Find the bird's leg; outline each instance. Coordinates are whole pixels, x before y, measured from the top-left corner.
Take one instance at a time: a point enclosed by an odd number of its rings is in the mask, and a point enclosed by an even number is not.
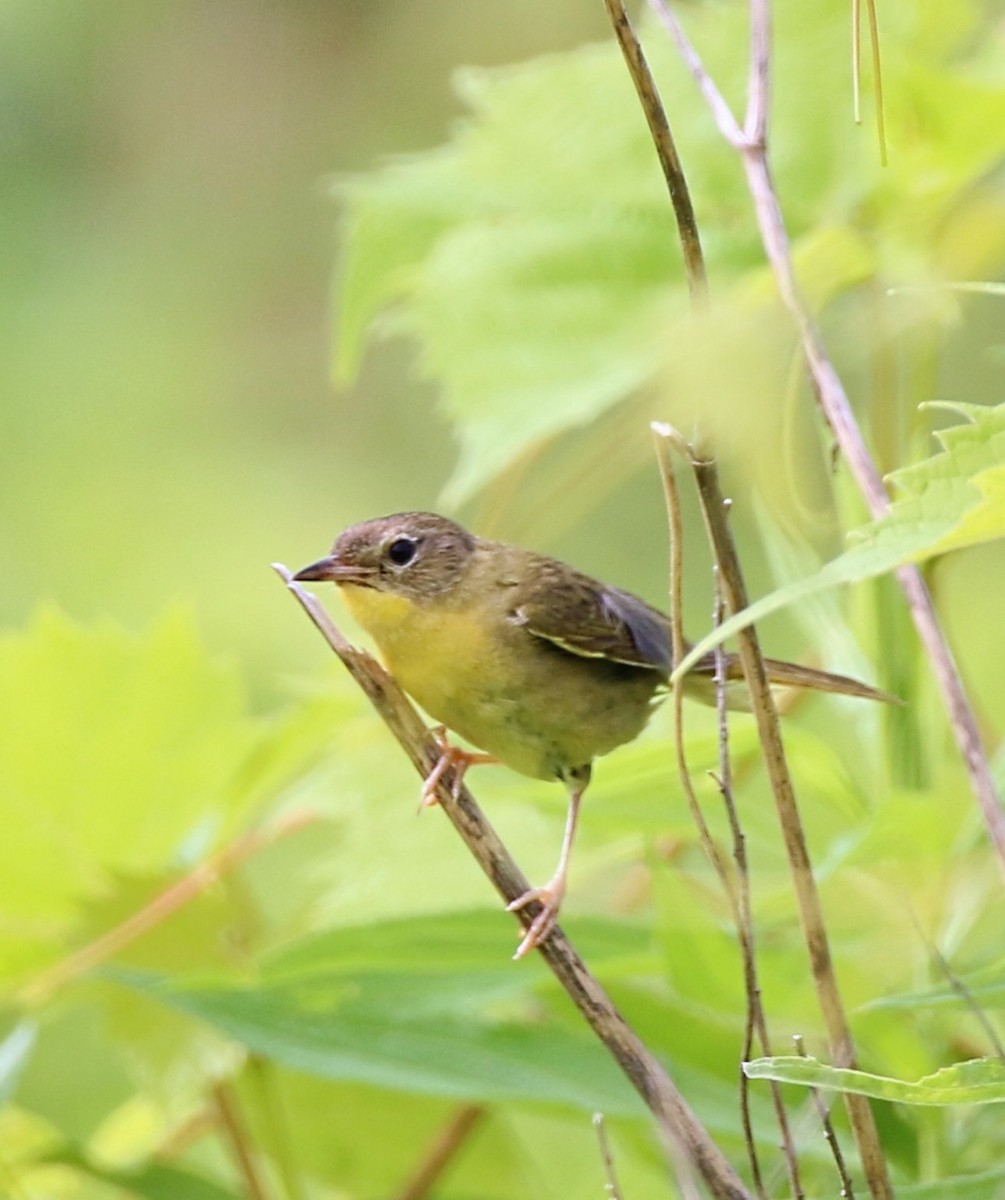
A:
[[[554,927],[566,889],[568,870],[577,823],[581,798],[585,787],[584,783],[571,790],[564,835],[559,861],[553,876],[546,884],[528,890],[507,906],[507,911],[518,911],[534,900],[539,901],[543,909],[532,921],[514,955],[514,959],[519,959],[543,942]]]
[[[454,776],[451,786],[451,793],[454,799],[458,798],[465,774],[468,768],[473,765],[498,763],[497,759],[486,753],[467,751],[449,742],[445,726],[439,725],[430,730],[440,751],[439,759],[424,782],[421,794],[420,811],[438,804],[436,789],[446,771],[453,768]]]

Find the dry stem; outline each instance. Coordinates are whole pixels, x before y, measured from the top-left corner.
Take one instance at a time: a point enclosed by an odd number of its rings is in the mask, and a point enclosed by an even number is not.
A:
[[[705,852],[719,876],[731,910],[741,952],[748,1013],[741,1058],[749,1059],[755,1029],[764,1055],[771,1052],[766,1019],[760,993],[750,897],[750,886],[744,837],[732,796],[725,697],[724,652],[717,647],[717,695],[720,759],[718,783],[730,825],[736,869],[735,882],[701,811],[690,775],[684,747],[682,687],[675,687],[672,694],[677,772]],[[673,445],[691,461],[690,447],[682,436],[670,427],[657,423],[652,426],[656,437],[658,462],[667,506],[670,535],[671,576],[670,599],[673,662],[680,662],[687,648],[682,627],[682,550],[683,534],[678,487],[668,448]],[[774,1080],[770,1088],[793,1196],[797,1199],[803,1195],[796,1152],[780,1087]],[[755,1144],[749,1108],[749,1080],[740,1069],[741,1116],[747,1153],[756,1192],[762,1197],[766,1195]]]
[[[484,1110],[480,1105],[468,1104],[457,1109],[446,1124],[438,1133],[414,1175],[397,1195],[396,1200],[426,1200],[444,1171],[461,1149],[484,1114]]]
[[[738,634],[739,654],[757,725],[765,766],[777,807],[819,1004],[829,1036],[832,1059],[837,1066],[851,1066],[855,1061],[854,1046],[837,983],[820,901],[784,751],[778,716],[755,630],[750,626]],[[730,613],[740,611],[748,602],[735,545],[727,521],[715,463],[693,457],[692,463],[707,527],[719,569],[723,596]],[[872,1111],[867,1098],[846,1093],[845,1102],[869,1185],[876,1200],[889,1200],[893,1195]]]

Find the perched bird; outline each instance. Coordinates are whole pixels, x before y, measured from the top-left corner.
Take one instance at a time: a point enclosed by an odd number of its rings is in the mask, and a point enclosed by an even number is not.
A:
[[[498,761],[527,776],[564,782],[571,797],[558,867],[548,883],[528,891],[509,906],[514,911],[537,899],[542,905],[516,956],[541,943],[553,927],[563,897],[581,798],[590,778],[592,761],[640,734],[673,667],[669,618],[635,595],[598,581],[557,560],[500,542],[478,538],[451,520],[431,512],[407,512],[365,521],[343,531],[327,557],[297,572],[299,581],[331,581],[338,585],[352,615],[373,638],[388,669],[407,693],[446,728],[438,731],[443,754],[423,788],[423,803],[435,803],[435,786],[450,766],[457,790],[465,769],[474,762]],[[893,698],[854,679],[768,658],[765,663],[772,683],[882,700]],[[684,679],[685,693],[715,703],[714,654],[703,657]],[[750,707],[737,655],[724,655],[730,707]],[[446,742],[447,728],[481,750],[474,754]]]

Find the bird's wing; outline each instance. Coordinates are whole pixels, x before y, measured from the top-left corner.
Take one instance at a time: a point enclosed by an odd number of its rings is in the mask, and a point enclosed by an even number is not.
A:
[[[537,560],[514,599],[513,619],[531,634],[579,656],[599,658],[667,673],[672,669],[669,625],[663,614],[632,594],[607,586],[567,568],[553,569],[551,560]]]

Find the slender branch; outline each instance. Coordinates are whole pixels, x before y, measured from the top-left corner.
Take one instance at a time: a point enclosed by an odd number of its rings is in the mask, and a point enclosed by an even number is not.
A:
[[[679,495],[672,463],[669,456],[668,444],[679,436],[672,428],[655,422],[652,426],[655,435],[658,463],[668,516],[670,552],[670,613],[672,662],[676,663],[682,660],[688,649],[682,626],[682,555],[683,533]],[[686,756],[683,715],[683,687],[674,687],[671,696],[674,730],[675,754],[679,780],[706,856],[715,870],[730,906],[735,924],[739,925],[740,915],[736,892],[725,857],[716,843],[698,802]],[[755,1179],[759,1173],[753,1163]]]
[[[441,1175],[463,1146],[486,1110],[479,1105],[469,1104],[458,1108],[444,1127],[437,1135],[413,1176],[396,1196],[395,1200],[426,1200]]]
[[[300,1170],[291,1145],[289,1122],[277,1088],[276,1073],[272,1063],[258,1054],[250,1054],[246,1066],[246,1077],[255,1094],[263,1130],[262,1145],[274,1165],[277,1182],[281,1184],[285,1200],[307,1200],[306,1184],[302,1180]]]
[[[231,1088],[227,1083],[218,1083],[211,1089],[222,1132],[233,1156],[238,1173],[243,1183],[248,1200],[268,1200],[269,1194],[266,1190],[254,1155],[249,1135]]]
[[[594,1114],[593,1124],[598,1140],[605,1177],[605,1192],[610,1200],[623,1200],[618,1181],[614,1162],[603,1114],[599,1112]]]
[[[750,1194],[664,1069],[621,1015],[571,945],[561,928],[556,925],[538,951],[599,1039],[610,1052],[655,1117],[661,1131],[699,1172],[715,1200],[753,1200]],[[316,598],[297,585],[286,567],[274,563],[274,569],[369,699],[422,777],[426,778],[441,756],[438,745],[395,680],[368,654],[349,644]],[[444,812],[500,895],[508,904],[529,890],[529,883],[465,786],[458,787],[456,798],[452,793],[454,781],[446,771],[437,788],[437,797]],[[534,902],[514,915],[527,928],[541,908]]]
[[[750,0],[751,13],[750,64],[748,82],[748,103],[744,127],[745,141],[748,146],[764,147],[766,143],[770,111],[771,91],[771,21],[770,0]]]
[[[688,648],[683,631],[683,525],[678,487],[669,449],[671,444],[683,440],[672,427],[657,422],[652,424],[668,520],[670,564],[670,604],[671,656],[674,663],[681,662]],[[734,924],[743,943],[742,907],[725,856],[713,836],[697,797],[687,759],[684,731],[683,688],[676,685],[671,694],[675,757],[679,781],[706,857],[716,872],[729,905]],[[742,1062],[751,1056],[745,1044],[741,1051],[740,1082],[741,1114],[745,1143],[754,1189],[761,1200],[767,1200],[750,1119],[749,1104],[749,1081],[742,1069]]]
[[[679,157],[666,113],[640,43],[621,0],[604,0],[617,39],[635,88],[652,137],[668,188],[676,219],[689,287],[694,300],[704,296],[707,286],[705,266],[696,218],[682,163]]]
[[[757,970],[745,841],[732,796],[726,709],[724,650],[717,646],[717,703],[719,726],[719,776],[716,780],[722,795],[732,835],[736,870],[735,882],[709,828],[694,790],[684,748],[682,689],[677,686],[672,694],[676,758],[679,778],[705,852],[716,871],[728,900],[740,946],[747,1007],[747,1020],[740,1062],[749,1058],[755,1029],[764,1054],[771,1053]],[[670,426],[654,422],[658,461],[668,513],[671,565],[670,611],[673,661],[679,661],[687,646],[682,627],[682,547],[683,535],[679,495],[669,449],[672,444],[690,461],[690,448],[684,438]],[[791,1186],[796,1200],[803,1195],[795,1147],[779,1084],[773,1080],[770,1087]],[[741,1118],[754,1187],[760,1197],[766,1195],[756,1150],[749,1108],[749,1080],[740,1067]]]
[[[737,882],[738,932],[742,955],[746,1003],[746,1013],[740,1059],[739,1081],[741,1116],[747,1151],[759,1195],[766,1196],[758,1162],[750,1106],[750,1080],[742,1065],[752,1057],[757,1015],[761,997],[756,972],[749,870],[745,838],[733,797],[726,682],[726,659],[724,646],[720,642],[714,649],[718,746],[718,774],[713,776],[721,794],[731,830]],[[713,564],[715,588],[713,627],[721,626],[724,608],[717,564]],[[787,1121],[782,1126],[784,1144],[787,1152],[792,1148]],[[772,1089],[778,1108],[781,1097],[779,1089]],[[795,1166],[796,1160],[787,1153],[786,1158]],[[780,1111],[784,1121],[785,1111],[782,1105]],[[793,1190],[798,1197],[798,1181]]]
[[[841,1187],[840,1195],[843,1200],[854,1200],[853,1186],[831,1118],[829,1105],[820,1094],[819,1089],[811,1087],[810,1091],[822,1125],[825,1140],[830,1148],[834,1159]],[[799,1035],[794,1035],[793,1040],[797,1052],[801,1057],[806,1055],[803,1038]]]
[[[650,6],[673,40],[682,59],[694,78],[723,136],[733,147],[740,148],[746,143],[746,137],[725,99],[706,70],[693,45],[687,37],[675,15],[664,0],[649,0]]]
[[[720,643],[715,649],[716,710],[718,729],[718,774],[713,776],[721,794],[731,831],[737,883],[737,930],[741,953],[746,1003],[746,1013],[740,1059],[739,1080],[741,1115],[748,1156],[753,1166],[757,1161],[750,1105],[750,1080],[741,1065],[752,1057],[755,1032],[759,1033],[763,1054],[770,1054],[767,1029],[758,975],[753,923],[749,868],[745,837],[733,797],[726,682],[726,657],[724,648]],[[782,1145],[794,1197],[798,1200],[802,1195],[797,1158],[780,1087],[772,1080],[771,1094],[782,1138]],[[723,604],[718,567],[714,564],[715,583],[713,626],[721,625],[723,616]],[[766,1195],[758,1164],[754,1174],[759,1194]]]
[[[876,129],[881,165],[885,167],[888,163],[888,152],[885,122],[885,104],[882,71],[881,49],[875,0],[866,0],[866,4],[869,24],[876,109]]]
[[[821,905],[782,741],[778,715],[755,630],[749,626],[738,634],[739,654],[758,730],[765,766],[773,792],[790,867],[819,1004],[828,1033],[834,1064],[849,1067],[855,1062],[854,1045],[838,987]],[[694,458],[692,462],[708,532],[719,568],[724,599],[731,614],[747,606],[746,589],[728,522],[715,463]],[[889,1200],[893,1195],[872,1111],[867,1098],[848,1093],[845,1100],[866,1176],[876,1200]]]
[[[929,952],[952,989],[960,998],[979,1024],[998,1058],[1005,1063],[1005,1047],[986,1011],[979,1003],[968,986],[955,972],[937,945],[930,940],[918,929],[928,945]]]

